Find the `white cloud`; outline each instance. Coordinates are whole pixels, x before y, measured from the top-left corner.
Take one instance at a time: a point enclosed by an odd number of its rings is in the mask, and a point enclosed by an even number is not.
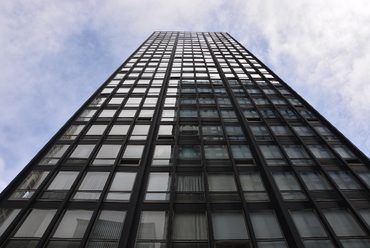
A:
[[[38,0],[30,2],[11,0],[3,1],[0,11],[0,81],[0,89],[3,95],[0,99],[0,155],[6,165],[0,176],[0,181],[7,183],[40,149],[75,111],[116,68],[155,30],[222,31],[228,32],[264,62],[312,104],[364,151],[370,155],[370,140],[366,138],[370,132],[369,117],[365,114],[370,112],[370,87],[367,82],[370,72],[367,68],[370,62],[370,48],[368,44],[370,37],[370,17],[367,13],[370,3],[366,1],[351,2],[345,1],[244,1],[240,0],[230,1],[199,1],[195,0],[181,1],[128,1],[108,0],[103,2],[94,0],[53,2]]]

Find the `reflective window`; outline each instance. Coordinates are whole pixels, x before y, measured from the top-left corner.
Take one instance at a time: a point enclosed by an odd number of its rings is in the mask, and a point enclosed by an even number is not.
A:
[[[343,145],[334,145],[332,146],[336,152],[338,152],[341,157],[345,159],[352,159],[357,157],[349,150],[347,146]]]
[[[140,223],[139,225],[137,237],[137,247],[165,247],[167,229],[168,213],[164,211],[143,211],[141,215]]]
[[[52,165],[56,164],[59,160],[60,156],[61,158],[65,152],[69,147],[69,145],[54,145],[41,161],[40,164],[48,165]]]
[[[354,190],[361,189],[361,187],[353,178],[347,171],[329,171],[328,173],[332,179],[333,179],[340,189],[345,190]]]
[[[126,201],[130,200],[131,193],[134,182],[136,177],[136,173],[130,172],[116,172],[113,179],[112,184],[111,184],[107,195],[106,198],[107,201]]]
[[[44,180],[49,173],[48,171],[32,171],[17,189],[12,195],[10,198],[13,199],[27,199],[31,198],[34,193],[38,188],[40,185]]]
[[[70,156],[70,158],[88,158],[95,146],[96,145],[77,145],[77,146],[74,150]]]
[[[68,190],[70,189],[73,184],[79,173],[80,172],[74,171],[60,171],[53,180],[44,192],[42,193],[41,198],[44,199],[64,199],[64,198],[67,194]]]
[[[110,165],[114,164],[116,158],[121,147],[121,145],[111,145],[105,144],[101,146],[101,147],[93,162],[93,165]]]
[[[308,149],[309,148],[316,158],[320,159],[321,158],[332,158],[333,156],[328,150],[325,146],[321,145],[307,145]]]
[[[21,209],[1,209],[0,207],[0,237],[8,227],[17,216]]]
[[[320,172],[299,172],[299,174],[303,180],[309,190],[332,190],[332,187],[330,186]]]
[[[108,125],[92,125],[89,129],[85,135],[100,135],[98,136],[102,135],[105,130],[107,126]]]
[[[198,145],[179,145],[178,152],[178,158],[181,159],[200,159],[201,152],[200,151],[200,146]]]
[[[87,172],[83,180],[73,198],[75,200],[98,200],[104,187],[109,174],[109,172]]]
[[[267,194],[259,173],[255,172],[241,172],[239,175],[240,180],[242,188],[244,192],[244,196],[246,201],[248,202],[265,201],[269,201],[269,198]]]
[[[272,172],[273,176],[276,183],[282,195],[285,200],[305,200],[306,198],[301,188],[293,174],[290,172]]]
[[[208,185],[210,193],[209,197],[210,197],[211,201],[238,201],[240,200],[238,194],[235,192],[237,191],[235,181],[233,174],[229,173],[209,173],[208,176]]]
[[[223,132],[221,126],[202,126],[203,139],[206,140],[223,140]]]
[[[176,189],[175,199],[176,201],[181,202],[202,202],[205,200],[204,193],[204,186],[202,173],[194,172],[178,172],[176,178],[175,191]]]
[[[204,212],[175,212],[173,222],[173,227],[172,238],[174,242],[173,247],[189,247],[189,245],[197,247],[208,247],[206,243],[202,245],[202,243],[195,243],[198,241],[206,241],[208,238],[207,218]]]
[[[261,125],[257,126],[250,126],[252,132],[255,137],[256,140],[270,140],[272,139],[266,127]]]
[[[256,211],[250,212],[250,215],[254,232],[257,239],[270,239],[283,238],[283,237],[279,224],[275,215],[273,211],[269,210],[265,210],[267,211]]]
[[[67,210],[57,228],[53,236],[55,238],[69,238],[80,239],[82,238],[89,223],[93,211],[85,210]],[[56,247],[59,241],[55,241],[55,243],[51,244],[50,242],[49,247]]]
[[[173,150],[173,146],[171,145],[156,145],[155,148],[153,160],[152,164],[155,165],[170,165],[172,162]]]
[[[226,134],[228,139],[231,140],[245,140],[244,134],[240,126],[225,126]]]
[[[248,146],[246,145],[230,145],[232,153],[234,159],[252,159],[252,155],[250,150]]]
[[[217,112],[217,110],[213,110],[207,109],[209,110],[200,110],[200,114],[201,118],[219,118],[219,116]]]
[[[365,234],[359,225],[355,220],[349,211],[345,209],[324,209],[323,212],[326,218],[337,236],[365,236]]]
[[[148,184],[147,192],[146,195],[145,200],[150,201],[158,201],[169,200],[170,193],[169,195],[171,179],[170,173],[150,173]]]
[[[68,129],[63,135],[61,138],[61,140],[74,140],[79,134],[85,126],[86,125],[71,125]]]
[[[18,230],[14,235],[14,237],[26,237],[30,238],[35,237],[41,237],[44,233],[55,214],[56,213],[56,209],[33,209],[29,214],[22,224]]]
[[[120,238],[120,234],[123,226],[123,222],[125,218],[126,212],[124,211],[118,211],[102,210],[99,215],[98,219],[96,221],[93,229],[90,235],[88,245],[87,247],[102,247],[106,246],[111,247],[118,247],[118,239]]]
[[[135,125],[130,137],[130,140],[145,140],[147,137],[149,131],[150,125]]]
[[[204,146],[205,158],[208,159],[229,159],[229,155],[227,149],[228,148],[224,145],[206,145]]]
[[[283,148],[287,154],[289,158],[293,159],[304,158],[309,158],[308,154],[307,153],[302,147],[303,146],[297,145],[282,145]]]
[[[249,239],[248,235],[247,230],[242,212],[212,212],[212,219],[214,238],[216,240],[238,240]]]
[[[302,238],[313,237],[326,237],[328,236],[323,227],[314,210],[306,209],[302,210],[291,210],[290,213],[297,228]]]
[[[276,136],[285,136],[292,135],[291,131],[287,128],[289,127],[283,126],[270,126],[271,129]]]
[[[313,133],[308,127],[304,126],[293,126],[294,131],[297,132],[298,135],[301,136],[311,136],[315,135]]]

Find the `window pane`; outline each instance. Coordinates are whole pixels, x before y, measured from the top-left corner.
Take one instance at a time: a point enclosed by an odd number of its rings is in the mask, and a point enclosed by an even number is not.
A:
[[[11,199],[27,199],[31,198],[36,189],[37,189],[44,180],[49,173],[48,171],[32,171],[27,177],[13,194],[12,193]]]
[[[208,159],[228,159],[229,157],[227,149],[225,145],[205,145],[204,148],[205,154],[205,158]]]
[[[332,179],[333,179],[340,189],[345,189],[350,190],[361,189],[361,187],[359,185],[352,177],[347,171],[329,171],[328,173]]]
[[[53,236],[53,237],[58,238],[82,238],[84,234],[91,217],[93,211],[83,210],[67,210],[62,219],[58,227]]]
[[[231,148],[234,159],[251,159],[252,157],[251,151],[247,145],[231,145]]]
[[[327,234],[324,229],[322,225],[314,211],[315,210],[292,210],[290,212],[294,222],[299,232],[301,237],[327,237]]]
[[[173,225],[173,231],[172,235],[174,240],[207,240],[207,221],[205,213],[188,213],[176,212],[174,216]]]
[[[13,237],[41,237],[44,233],[50,222],[54,216],[56,212],[56,210],[52,209],[33,209],[28,216],[16,233]]]
[[[309,190],[332,190],[332,188],[327,182],[322,175],[318,172],[299,172],[300,175]]]
[[[128,130],[130,126],[128,125],[113,125],[112,129],[110,130],[109,135],[126,135]]]
[[[303,146],[295,145],[283,145],[283,147],[289,158],[293,159],[298,158],[309,158],[308,154],[306,152],[302,147]]]
[[[97,158],[116,158],[120,148],[121,148],[121,145],[102,145],[96,157]]]
[[[166,239],[167,225],[168,216],[167,212],[161,211],[143,211],[141,217],[140,224],[138,230],[138,235],[137,239],[140,240],[144,239],[153,240],[161,240]]]
[[[108,177],[109,173],[110,172],[88,172],[85,176],[79,188],[79,190],[102,190]]]
[[[248,239],[248,235],[244,219],[242,212],[213,212],[212,215],[212,219],[214,236],[215,240],[232,239]]]
[[[144,145],[127,145],[125,151],[123,155],[123,158],[141,158],[144,147]]]
[[[283,157],[279,149],[276,145],[259,145],[260,148],[264,157],[267,159],[274,158],[283,158]]]
[[[303,242],[306,248],[335,248],[330,240],[306,240],[304,241]]]
[[[149,181],[147,191],[146,198],[144,199],[149,200],[169,200],[169,193],[171,180],[170,173],[150,173]]]
[[[316,158],[330,158],[334,157],[332,155],[325,146],[321,145],[307,145],[308,149],[309,148]]]
[[[92,230],[90,238],[95,239],[119,239],[125,216],[126,212],[124,211],[116,211],[102,210],[98,219],[95,224],[94,229]]]
[[[128,201],[130,198],[133,185],[136,177],[136,173],[128,172],[116,172],[106,198],[108,200],[120,200],[124,201],[124,200]]]
[[[234,178],[235,177],[231,174],[225,173],[221,174],[215,173],[209,173],[208,176],[209,191],[236,191],[236,186]]]
[[[18,214],[20,211],[20,209],[0,209],[0,236],[2,235],[4,231],[5,231],[15,218]]]
[[[254,232],[257,239],[270,238],[283,238],[283,236],[281,232],[279,224],[273,211],[257,211],[253,212],[250,212],[250,215],[253,227]]]
[[[54,179],[47,189],[50,190],[69,190],[75,180],[79,172],[71,171],[60,171]]]
[[[339,153],[342,158],[347,159],[356,158],[356,156],[344,145],[333,145],[333,148]]]
[[[335,232],[338,236],[365,236],[365,234],[353,217],[348,210],[344,209],[324,209],[323,212],[329,223]]]
[[[89,129],[87,133],[85,134],[88,135],[102,135],[107,126],[108,125],[92,125]]]
[[[90,154],[95,146],[96,145],[78,145],[70,156],[72,158],[88,158]]]

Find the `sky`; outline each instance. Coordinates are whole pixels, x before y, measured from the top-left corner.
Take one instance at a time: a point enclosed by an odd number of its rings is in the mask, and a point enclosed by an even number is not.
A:
[[[9,183],[106,79],[112,74],[153,31],[213,31],[228,32],[303,97],[349,139],[368,156],[370,155],[370,82],[370,1],[366,0],[325,0],[294,1],[282,0],[277,1],[257,0],[185,0],[141,0],[136,1],[110,0],[100,1],[94,0],[34,1],[3,0],[0,9],[0,108],[0,192],[4,189]]]

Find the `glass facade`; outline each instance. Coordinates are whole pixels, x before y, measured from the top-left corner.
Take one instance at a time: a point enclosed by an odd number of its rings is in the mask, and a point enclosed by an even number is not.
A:
[[[370,174],[370,160],[293,90],[229,34],[220,32],[154,32],[75,114],[0,195],[0,248],[78,247],[99,248],[126,247],[130,248],[237,247],[257,248],[370,247]]]

